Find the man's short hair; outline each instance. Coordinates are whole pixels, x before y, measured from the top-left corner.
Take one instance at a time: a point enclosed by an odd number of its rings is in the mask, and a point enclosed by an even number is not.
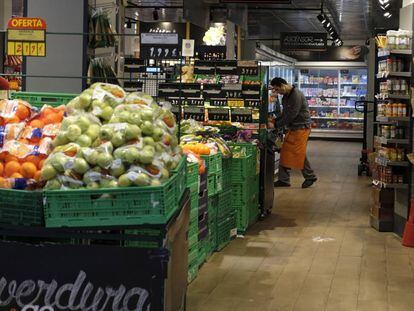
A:
[[[274,87],[281,87],[283,85],[288,85],[287,81],[285,79],[278,77],[272,79],[271,84]]]

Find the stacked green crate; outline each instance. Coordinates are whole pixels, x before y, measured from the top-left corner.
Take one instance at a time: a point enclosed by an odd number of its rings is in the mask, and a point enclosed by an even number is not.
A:
[[[197,163],[189,163],[187,167],[186,186],[190,189],[190,199],[191,203],[190,214],[190,220],[188,236],[189,253],[188,256],[188,281],[190,282],[195,279],[198,273],[199,244],[198,237],[199,232],[198,223],[198,210],[199,188],[199,169]]]
[[[232,143],[230,146],[233,152],[233,156],[230,167],[231,173],[232,205],[237,212],[237,228],[238,232],[244,234],[249,226],[257,220],[259,209],[259,177],[258,162],[259,156],[257,147],[255,145],[247,143]]]
[[[202,156],[205,162],[208,174],[207,178],[208,190],[208,196],[210,197],[215,195],[222,190],[222,157],[220,153],[218,153],[218,154],[206,156]]]
[[[216,250],[220,250],[227,246],[230,242],[237,234],[237,224],[236,211],[235,207],[232,203],[232,188],[227,188],[218,195],[217,217],[215,227],[215,238]]]

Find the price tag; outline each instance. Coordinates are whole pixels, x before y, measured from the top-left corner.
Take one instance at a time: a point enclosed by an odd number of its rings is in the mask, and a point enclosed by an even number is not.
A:
[[[230,100],[229,98],[228,102],[228,106],[231,107],[244,107],[244,100]]]
[[[255,61],[238,61],[237,65],[238,69],[238,74],[241,75],[249,75],[256,76],[259,74],[259,70],[258,63]]]
[[[141,49],[140,53],[142,59],[175,59],[179,57],[179,50],[178,45],[159,45],[161,44],[155,45],[141,45]]]
[[[199,98],[195,99],[192,98],[187,100],[187,105],[196,106],[204,106],[204,99],[197,99]]]
[[[209,108],[208,111],[208,117],[210,121],[229,121],[230,119],[230,111],[229,109],[221,108]]]
[[[205,121],[205,111],[204,107],[184,107],[184,119],[193,119],[197,121]]]
[[[223,90],[225,97],[230,98],[242,98],[242,85],[240,84],[227,84],[223,86]]]
[[[259,108],[261,104],[261,100],[253,99],[249,99],[245,100],[245,107],[252,108]]]
[[[173,106],[175,105],[171,106],[171,112],[175,115],[176,119],[177,121],[178,119],[180,114],[180,110],[178,106]]]
[[[237,108],[233,108],[232,110],[231,108],[231,122],[249,123],[253,123],[252,111],[248,109]]]
[[[210,101],[210,105],[213,106],[219,106],[224,107],[222,106],[227,106],[227,99],[213,99],[211,100]]]

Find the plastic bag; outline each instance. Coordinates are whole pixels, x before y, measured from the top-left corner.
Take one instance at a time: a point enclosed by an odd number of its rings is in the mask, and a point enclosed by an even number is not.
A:
[[[157,105],[155,101],[151,95],[145,94],[141,92],[135,92],[128,94],[126,98],[125,99],[125,104],[129,104],[142,105],[150,107],[155,106]]]
[[[3,124],[15,123],[19,123],[26,120],[30,118],[34,112],[34,108],[28,103],[22,100],[0,100],[0,123]]]

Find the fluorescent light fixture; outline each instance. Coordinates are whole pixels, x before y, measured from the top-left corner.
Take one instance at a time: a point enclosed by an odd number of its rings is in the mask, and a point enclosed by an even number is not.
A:
[[[390,3],[386,3],[388,4],[382,5],[380,6],[383,11],[384,9],[384,11],[388,9],[390,7]]]
[[[392,17],[392,13],[391,13],[387,11],[388,12],[386,12],[382,15],[388,19]]]
[[[378,0],[381,5],[389,4],[390,0]]]

